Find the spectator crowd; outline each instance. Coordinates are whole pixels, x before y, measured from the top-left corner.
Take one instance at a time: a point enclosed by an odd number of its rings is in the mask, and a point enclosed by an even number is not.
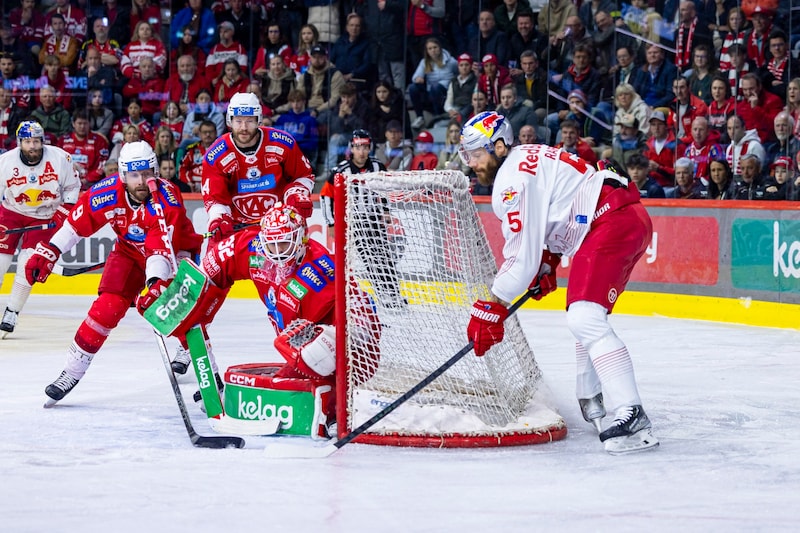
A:
[[[593,162],[610,158],[636,182],[644,198],[800,200],[800,10],[789,0],[490,0],[192,0],[155,3],[151,0],[21,0],[3,3],[0,39],[0,152],[13,148],[17,124],[31,116],[43,125],[47,142],[69,151],[85,189],[116,170],[116,158],[123,144],[143,140],[154,146],[162,174],[186,192],[199,192],[203,154],[224,131],[226,106],[233,94],[250,91],[260,98],[264,123],[292,134],[322,180],[349,154],[352,131],[368,131],[376,158],[392,170],[453,169],[471,172],[458,158],[459,130],[464,121],[487,109],[507,117],[519,143],[549,143]],[[474,182],[474,194],[491,194],[492,184]]]

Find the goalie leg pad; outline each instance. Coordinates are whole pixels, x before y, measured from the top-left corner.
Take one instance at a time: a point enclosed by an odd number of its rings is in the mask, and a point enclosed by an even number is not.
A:
[[[304,376],[315,379],[325,378],[332,375],[336,367],[335,348],[335,327],[328,325],[317,325],[305,319],[299,319],[294,321],[278,335],[274,342],[274,346],[287,362],[287,366]]]

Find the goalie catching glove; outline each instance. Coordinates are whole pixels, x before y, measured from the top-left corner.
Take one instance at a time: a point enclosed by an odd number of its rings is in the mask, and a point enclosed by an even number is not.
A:
[[[471,318],[467,330],[468,339],[473,342],[476,356],[482,356],[493,346],[503,340],[504,334],[504,322],[508,315],[508,310],[501,303],[488,301],[478,300],[473,305],[471,312]]]
[[[334,373],[336,365],[335,352],[335,327],[322,324],[318,325],[304,319],[297,319],[288,325],[278,336],[274,342],[274,346],[286,361],[286,365],[296,372],[309,378],[318,379],[329,377]]]
[[[534,278],[529,289],[534,289],[538,284],[540,291],[531,295],[536,301],[540,300],[545,296],[556,290],[557,286],[557,282],[556,271],[557,267],[560,263],[561,255],[552,253],[547,250],[543,251],[542,259],[538,273]]]
[[[50,243],[39,242],[35,248],[34,252],[25,264],[25,273],[26,279],[31,286],[36,282],[44,283],[52,272],[55,265],[61,255],[61,251],[55,246]]]

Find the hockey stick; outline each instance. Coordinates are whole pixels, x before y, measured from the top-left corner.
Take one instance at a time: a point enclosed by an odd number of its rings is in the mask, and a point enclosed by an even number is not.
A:
[[[52,222],[49,223],[31,226],[12,229],[7,229],[2,233],[7,234],[12,234],[23,233],[31,231],[42,230],[54,228],[56,224]]]
[[[105,261],[97,264],[84,267],[65,267],[61,265],[56,264],[53,269],[53,273],[66,277],[70,277],[84,273],[94,271],[103,268],[106,263]]]
[[[329,456],[349,443],[387,416],[454,365],[473,349],[475,343],[471,341],[454,355],[420,382],[368,420],[337,441],[321,447],[309,447],[286,445],[276,443],[265,448],[265,453],[268,457],[279,458],[321,458]],[[542,292],[538,284],[534,287],[529,289],[508,308],[508,317],[512,316],[529,298]]]
[[[254,227],[260,225],[257,223],[240,223],[234,225],[233,228],[234,231],[239,231],[246,228],[250,227]],[[205,239],[209,238],[213,236],[215,232],[207,232],[200,235]]]
[[[235,448],[242,448],[246,445],[244,438],[233,436],[202,436],[196,433],[191,422],[178,382],[172,370],[165,341],[162,335],[158,331],[153,330],[156,337],[163,362],[168,374],[170,383],[182,417],[185,426],[193,446],[204,448],[220,449],[232,447]]]

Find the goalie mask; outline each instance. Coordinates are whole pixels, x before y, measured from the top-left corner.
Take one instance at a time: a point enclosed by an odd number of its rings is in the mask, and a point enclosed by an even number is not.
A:
[[[493,111],[486,111],[475,116],[464,125],[461,131],[459,154],[464,163],[468,165],[473,151],[484,149],[490,154],[494,154],[494,148],[495,142],[502,139],[508,147],[512,146],[514,139],[512,127],[506,118]]]
[[[270,263],[282,269],[286,275],[304,256],[308,239],[306,221],[294,208],[277,202],[261,219],[261,228],[259,234],[259,239],[263,253]]]

